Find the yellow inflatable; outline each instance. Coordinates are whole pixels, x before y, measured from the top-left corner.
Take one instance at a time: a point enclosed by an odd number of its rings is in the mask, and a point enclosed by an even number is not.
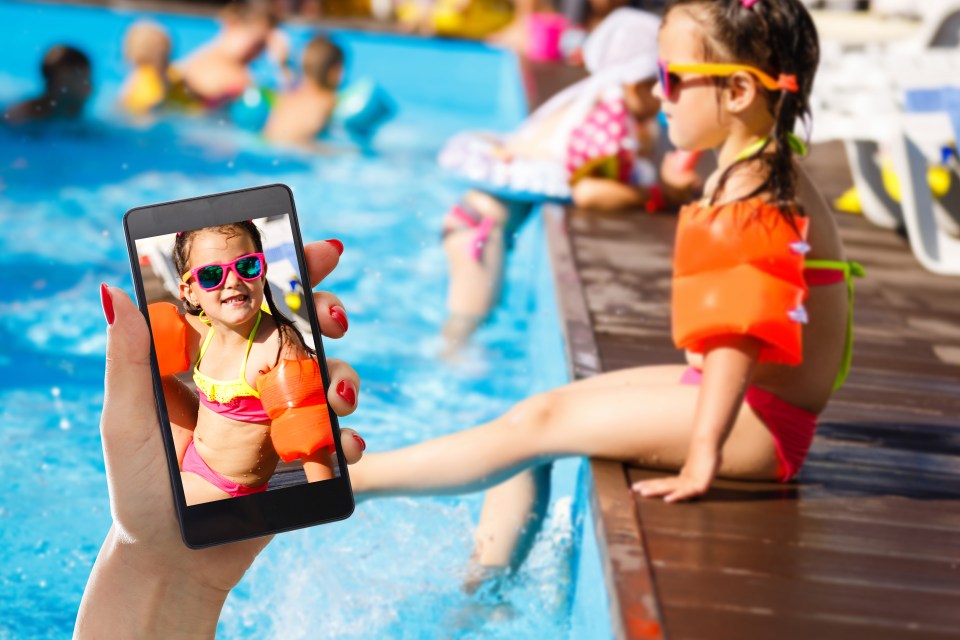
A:
[[[935,197],[942,198],[950,191],[952,180],[950,167],[940,166],[933,166],[928,169],[927,176],[928,186]],[[901,199],[900,181],[889,160],[884,160],[881,167],[881,175],[884,188],[887,193],[894,201],[899,203]],[[852,187],[833,201],[833,205],[836,210],[853,214],[863,214],[861,201],[856,188]]]
[[[482,39],[507,26],[513,20],[514,14],[512,3],[507,0],[437,0],[431,6],[415,1],[404,2],[397,8],[397,18],[403,24],[429,27],[438,36],[474,39]]]

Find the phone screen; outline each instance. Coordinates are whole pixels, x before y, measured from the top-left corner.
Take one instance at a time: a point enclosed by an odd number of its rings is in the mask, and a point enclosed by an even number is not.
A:
[[[325,401],[329,382],[292,199],[287,188],[274,186],[134,209],[127,215],[126,224],[139,302],[149,320],[155,353],[154,376],[158,409],[185,541],[191,546],[205,546],[343,518],[352,513],[353,503],[339,445],[337,418]]]

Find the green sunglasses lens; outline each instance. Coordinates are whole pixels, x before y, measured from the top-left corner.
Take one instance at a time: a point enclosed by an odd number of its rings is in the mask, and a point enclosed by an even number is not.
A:
[[[236,268],[239,274],[244,278],[250,279],[260,277],[262,268],[261,263],[258,257],[251,256],[240,259],[236,263]]]
[[[206,289],[217,287],[223,281],[223,267],[216,265],[211,265],[202,268],[197,271],[197,280],[199,285]]]

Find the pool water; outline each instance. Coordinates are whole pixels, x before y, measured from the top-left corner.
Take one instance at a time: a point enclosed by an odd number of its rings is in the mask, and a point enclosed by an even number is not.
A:
[[[118,122],[112,106],[124,70],[119,60],[119,34],[138,15],[86,8],[0,2],[0,23],[12,27],[0,71],[0,105],[36,90],[35,70],[43,50],[57,40],[80,45],[93,59],[97,89],[85,122],[20,130],[0,127],[0,259],[4,295],[0,304],[0,436],[5,484],[0,509],[0,638],[64,637],[70,635],[83,587],[110,520],[99,434],[105,333],[97,286],[103,281],[132,290],[120,216],[132,206],[276,182],[292,186],[305,239],[340,238],[347,247],[339,267],[324,286],[345,301],[351,328],[344,341],[326,341],[327,355],[348,360],[362,379],[361,409],[341,423],[362,431],[372,451],[390,449],[489,420],[534,391],[562,383],[566,377],[550,284],[527,274],[548,272],[539,225],[529,224],[519,239],[503,307],[457,363],[438,358],[446,281],[445,260],[438,236],[442,214],[463,188],[438,171],[434,157],[444,139],[459,128],[509,128],[522,118],[523,104],[514,58],[480,46],[413,41],[391,36],[337,34],[352,60],[351,73],[381,78],[401,109],[372,144],[360,147],[335,131],[320,153],[273,149],[221,119],[174,118],[151,124]],[[581,626],[593,638],[599,627],[572,623],[583,590],[603,592],[598,580],[578,587],[580,534],[585,498],[574,490],[578,463],[567,462],[555,472],[557,490],[542,534],[523,569],[471,597],[461,591],[482,495],[363,502],[348,521],[277,536],[229,598],[218,630],[221,637],[348,638],[558,638]],[[214,32],[214,22],[204,18],[159,15],[181,53]],[[296,52],[309,35],[304,29],[290,29]],[[605,625],[606,607],[592,613]]]

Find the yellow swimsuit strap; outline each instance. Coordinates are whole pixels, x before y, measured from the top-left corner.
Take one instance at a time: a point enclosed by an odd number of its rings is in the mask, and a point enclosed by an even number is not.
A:
[[[853,343],[853,315],[854,287],[853,278],[866,276],[862,265],[854,261],[819,260],[807,259],[804,267],[815,269],[829,269],[843,272],[848,291],[848,308],[846,338],[842,363],[834,383],[833,391],[838,390],[844,383],[849,373],[851,367]]]
[[[224,381],[212,379],[199,371],[199,365],[212,338],[214,331],[213,327],[208,331],[201,346],[194,369],[194,380],[198,387],[202,390],[209,400],[224,403],[240,396],[251,396],[259,398],[259,393],[248,384],[245,376],[245,372],[250,351],[262,319],[263,311],[259,309],[257,318],[252,330],[248,337],[244,358],[241,366],[239,379],[231,381]]]

